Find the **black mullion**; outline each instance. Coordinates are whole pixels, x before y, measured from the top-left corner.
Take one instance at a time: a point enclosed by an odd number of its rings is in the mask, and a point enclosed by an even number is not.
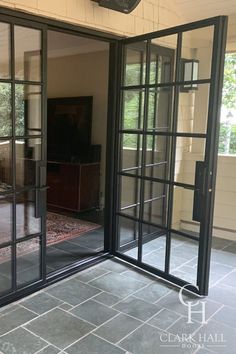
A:
[[[173,196],[174,192],[174,184],[171,184],[169,187],[168,203],[167,210],[167,229],[166,242],[165,265],[165,272],[169,274],[170,268],[171,241],[171,230],[172,226],[173,204],[174,200]],[[174,93],[173,111],[172,126],[172,133],[176,133],[177,130],[178,118],[179,96],[180,88],[179,86],[175,86]],[[180,76],[181,64],[182,40],[183,33],[178,33],[177,45],[176,56],[176,64],[175,81],[179,81],[178,80]],[[170,172],[170,181],[174,183],[175,171],[176,147],[176,140],[177,142],[176,136],[173,136],[171,141]]]
[[[145,193],[145,181],[144,179],[145,175],[146,155],[147,141],[145,133],[143,136],[143,143],[141,167],[141,171],[140,194],[140,200],[139,219],[142,220],[143,218],[144,209]],[[149,97],[149,90],[147,87],[145,90],[144,106],[143,129],[143,133],[147,128],[148,113]],[[146,59],[145,82],[147,83],[149,82],[150,72],[150,41],[146,41]],[[142,222],[139,222],[139,228],[138,251],[138,260],[141,264],[142,260],[142,247],[143,241],[142,243],[143,233],[143,226]]]
[[[151,171],[151,178],[153,178],[154,174],[154,170],[155,152],[155,137],[153,136],[152,142],[151,161],[152,166],[150,167]],[[153,128],[157,127],[156,126],[157,116],[157,100],[158,94],[157,90],[155,90],[154,101],[154,109],[153,124]],[[157,53],[156,58],[156,68],[155,79],[155,83],[158,83],[158,68],[159,62],[158,64],[159,59],[159,55]],[[151,222],[152,218],[152,212],[153,208],[152,203],[150,203],[149,208],[149,222]],[[153,182],[150,183],[150,188],[149,192],[150,194],[150,198],[152,197],[153,193]],[[150,228],[149,226],[148,231],[150,234]],[[148,167],[147,164],[146,167]]]
[[[122,133],[132,134],[139,134],[150,135],[154,135],[158,136],[158,135],[162,136],[179,137],[200,138],[204,138],[205,139],[207,138],[207,134],[203,133],[196,133],[178,132],[171,132],[165,131],[167,132],[152,130],[148,130],[145,132],[140,131],[142,130],[128,129],[124,129],[119,131],[119,133],[124,134]]]
[[[13,191],[17,190],[16,189],[16,154],[15,139],[16,141],[15,134],[15,45],[14,26],[15,25],[11,24],[11,72],[12,84],[11,88],[12,122],[12,173]],[[12,261],[12,283],[13,291],[16,291],[17,287],[17,281],[16,277],[17,271],[17,266],[16,243],[16,238],[17,240],[16,233],[16,195],[14,192],[13,197],[13,214],[12,216],[13,228]]]
[[[125,91],[128,90],[134,90],[143,89],[143,90],[148,87],[148,88],[152,89],[161,88],[168,88],[172,87],[190,85],[194,84],[198,85],[209,84],[213,83],[211,78],[207,79],[190,80],[182,81],[179,80],[179,81],[160,83],[152,84],[132,85],[125,85],[121,86],[121,90]]]
[[[138,122],[138,129],[141,129],[142,117],[143,112],[142,109],[142,98],[143,92],[141,91],[139,91],[139,103]],[[136,160],[136,166],[138,166],[137,174],[138,173],[139,173],[140,150],[141,144],[141,134],[137,135],[137,141]],[[141,55],[140,75],[140,85],[142,84],[143,80],[144,57],[144,55],[143,50],[142,52],[141,50],[140,57]],[[136,177],[135,182],[135,204],[137,204],[138,203],[139,187],[138,179]],[[137,237],[137,227],[135,222],[134,224],[134,238],[136,241]],[[137,215],[138,211],[138,204],[135,208],[135,215]]]
[[[47,33],[47,29],[42,29],[41,34],[41,54],[42,52],[41,59],[41,75],[42,75],[41,79],[43,83],[41,94],[41,128],[42,132],[41,153],[41,157],[45,164],[45,169],[47,169]],[[47,263],[46,265],[47,239],[46,216],[47,215],[46,192],[44,192],[42,197],[44,200],[45,212],[41,219],[41,230],[42,234],[40,242],[41,246],[41,277],[44,282],[46,281],[46,277],[47,273],[46,271]],[[40,185],[41,188],[45,187],[47,181],[41,181],[44,185]]]

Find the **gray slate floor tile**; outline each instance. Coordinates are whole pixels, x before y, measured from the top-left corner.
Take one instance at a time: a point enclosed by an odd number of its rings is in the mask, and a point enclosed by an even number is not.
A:
[[[99,302],[108,306],[112,306],[121,300],[119,297],[114,295],[110,293],[104,292],[101,293],[94,297],[94,301],[95,300]]]
[[[126,336],[133,331],[139,326],[144,323],[124,314],[119,314],[119,315],[107,322],[96,330],[94,333],[103,338],[109,341],[109,342],[116,343],[120,341]]]
[[[92,334],[89,334],[89,335],[79,341],[67,349],[65,351],[69,354],[123,354],[126,352],[121,349],[96,336]]]
[[[116,259],[109,259],[111,260],[107,260],[102,263],[101,263],[100,267],[107,270],[108,271],[116,272],[117,273],[121,273],[129,269],[133,268],[133,266],[129,264]]]
[[[131,353],[138,354],[188,354],[194,353],[195,349],[190,350],[186,348],[186,350],[179,346],[174,348],[168,346],[167,348],[168,343],[166,343],[167,334],[151,326],[145,324],[139,328],[118,344],[126,350]]]
[[[55,309],[47,313],[36,319],[26,326],[29,330],[57,347],[63,349],[71,344],[94,329],[95,327],[72,315],[62,310],[58,309]]]
[[[228,307],[229,306],[225,306],[219,310],[213,317],[213,320],[218,321],[224,324],[228,325],[233,328],[236,329],[236,308]]]
[[[151,304],[147,302],[132,296],[128,297],[128,298],[114,306],[114,308],[121,312],[125,313],[134,317],[140,320],[145,321],[154,316],[159,310],[160,312],[160,308],[154,304]]]
[[[236,290],[234,287],[226,286],[222,285],[224,284],[219,284],[212,287],[209,292],[209,299],[211,299],[225,305],[230,306],[234,308],[236,308]]]
[[[153,318],[148,321],[148,324],[155,326],[161,329],[165,330],[170,326],[176,321],[180,318],[180,315],[172,311],[165,309],[163,309],[158,313]]]
[[[86,283],[102,275],[107,273],[108,271],[105,269],[99,268],[101,267],[97,267],[95,268],[89,269],[82,271],[77,274],[79,275],[74,278],[78,280],[79,280]]]
[[[60,354],[62,353],[61,350],[60,350],[55,347],[51,345],[48,345],[47,347],[43,349],[39,352],[36,354]]]
[[[193,320],[192,323],[186,323],[188,322],[188,318],[186,317],[181,317],[181,318],[171,326],[168,328],[168,332],[181,336],[183,333],[189,335],[193,334],[196,331],[200,328],[202,324]]]
[[[28,309],[39,314],[39,315],[44,313],[62,304],[63,302],[54,298],[46,293],[42,292],[42,293],[37,294],[25,300],[21,301],[21,304]]]
[[[0,318],[1,322],[0,331],[0,335],[2,335],[6,333],[31,320],[37,316],[37,315],[30,311],[21,307],[5,315]]]
[[[18,328],[13,331],[5,335],[0,338],[0,353],[3,354],[33,354],[43,348],[47,346],[47,343],[43,340],[36,336],[30,333],[26,330],[22,328]],[[54,353],[49,353],[52,354]]]
[[[114,273],[110,273],[108,274],[103,276],[89,283],[89,284],[98,288],[104,291],[111,292],[111,293],[120,297],[125,297],[138,290],[145,286],[146,284],[130,277]]]
[[[117,311],[111,308],[92,300],[88,300],[82,304],[72,309],[70,312],[75,315],[97,326],[101,325],[102,324],[108,320],[116,315],[117,315]]]
[[[220,281],[220,283],[236,288],[236,270],[235,270],[229,274]],[[236,255],[235,256],[236,258]]]
[[[149,285],[143,289],[135,293],[135,296],[144,300],[151,303],[155,303],[157,301],[163,296],[167,294],[171,291],[171,289],[168,285],[164,284],[160,281],[161,282],[156,281],[156,282]]]
[[[50,294],[61,300],[66,302],[74,306],[78,305],[78,304],[87,300],[100,292],[100,290],[83,283],[75,279],[71,279],[67,281],[60,284],[60,283],[54,287],[46,291]]]

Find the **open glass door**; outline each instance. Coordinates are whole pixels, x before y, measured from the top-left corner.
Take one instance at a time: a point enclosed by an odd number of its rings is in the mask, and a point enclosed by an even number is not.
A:
[[[43,258],[45,254],[45,215],[46,207],[45,203],[46,197],[45,185],[46,181],[45,130],[45,60],[42,53],[45,53],[45,33],[40,25],[35,25],[31,22],[24,21],[2,16],[0,25],[1,41],[0,82],[0,101],[1,105],[0,118],[0,213],[1,217],[0,230],[0,295],[5,301],[14,297],[17,292],[23,291],[27,288],[40,285],[45,278],[45,272]]]
[[[207,295],[208,290],[216,168],[218,144],[219,119],[227,25],[227,17],[217,17],[161,31],[123,40],[120,47],[120,63],[121,71],[120,84],[119,125],[117,133],[116,199],[116,248],[114,254],[128,261],[160,276],[180,286],[190,284],[187,288],[201,295]]]

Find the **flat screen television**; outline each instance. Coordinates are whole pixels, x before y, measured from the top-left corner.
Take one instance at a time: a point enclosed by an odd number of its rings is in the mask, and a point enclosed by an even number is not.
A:
[[[80,161],[80,156],[85,154],[86,149],[89,149],[91,142],[92,116],[93,96],[85,96],[83,97],[55,98],[48,99],[47,125],[48,143],[48,160],[60,160],[71,161],[72,159]]]

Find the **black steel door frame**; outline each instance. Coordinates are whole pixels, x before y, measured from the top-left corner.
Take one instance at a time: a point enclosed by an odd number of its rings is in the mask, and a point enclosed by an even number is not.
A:
[[[223,82],[224,57],[225,53],[227,29],[227,16],[219,16],[171,28],[134,37],[130,37],[120,41],[118,52],[119,57],[118,64],[118,69],[117,90],[119,99],[117,103],[118,118],[116,124],[116,137],[115,156],[116,156],[114,181],[116,187],[113,207],[114,213],[113,234],[116,235],[113,245],[112,253],[116,256],[179,286],[187,286],[187,289],[199,295],[207,295],[209,286],[209,276],[214,206],[217,164],[218,139],[219,135],[220,111]],[[209,84],[210,88],[207,130],[206,134],[189,133],[176,133],[179,87],[185,84],[192,84],[192,82],[181,81],[180,74],[180,70],[176,72],[174,82],[168,85],[173,87],[175,93],[173,113],[173,131],[169,135],[173,137],[174,143],[172,143],[171,174],[174,175],[173,164],[173,149],[175,150],[176,136],[206,138],[205,160],[204,163],[204,180],[201,187],[201,191],[204,197],[204,203],[201,204],[203,217],[200,226],[197,281],[197,287],[191,285],[186,281],[170,274],[169,270],[170,260],[170,233],[177,231],[171,229],[171,224],[169,219],[167,225],[167,237],[165,271],[163,271],[141,262],[141,250],[140,246],[137,260],[119,252],[119,248],[118,215],[122,216],[119,210],[120,175],[129,177],[129,174],[121,173],[119,168],[120,160],[120,143],[119,134],[125,132],[121,130],[122,102],[122,96],[121,91],[126,88],[122,84],[124,65],[124,49],[125,45],[135,45],[139,42],[145,42],[147,47],[146,66],[146,78],[149,77],[150,69],[150,48],[151,40],[154,39],[177,34],[176,67],[180,67],[182,39],[183,32],[190,31],[195,29],[208,27],[213,25],[214,29],[211,75],[210,79],[203,79],[195,80],[194,83],[199,84]],[[194,187],[178,182],[172,182],[167,179],[164,183],[167,183],[172,191],[170,194],[169,201],[170,208],[172,208],[173,196],[173,185],[191,189]],[[141,88],[145,91],[151,88],[167,86],[165,84],[153,85],[146,82],[133,88]],[[147,115],[147,102],[144,108],[144,120]],[[132,219],[140,224],[141,220],[136,218]],[[156,182],[163,182],[163,180],[156,178]],[[179,235],[187,235],[179,231]],[[127,88],[132,89],[132,85]]]
[[[12,270],[13,284],[15,284],[11,291],[7,293],[0,298],[0,307],[6,304],[28,295],[77,272],[101,261],[105,258],[109,257],[112,243],[112,216],[113,194],[113,174],[115,130],[115,117],[116,95],[115,95],[117,72],[117,68],[114,64],[117,60],[117,42],[121,37],[93,29],[89,29],[75,25],[18,11],[0,7],[0,22],[10,23],[11,29],[11,50],[14,54],[14,40],[13,27],[17,25],[28,28],[38,29],[42,31],[41,43],[42,49],[41,67],[42,77],[42,99],[41,103],[42,115],[42,134],[38,137],[43,139],[42,158],[46,162],[47,154],[47,51],[47,34],[49,30],[85,37],[106,42],[110,45],[109,56],[109,65],[108,102],[107,127],[106,173],[104,231],[104,252],[89,258],[82,261],[78,261],[51,274],[47,275],[46,270],[46,224],[44,215],[42,222],[42,233],[41,262],[41,279],[19,289],[16,288],[16,245],[17,243],[15,226],[13,232],[13,239],[14,255],[12,259],[13,266]],[[0,82],[8,82],[12,84],[12,99],[14,94],[14,83],[18,81],[11,77],[11,79],[0,79]],[[11,58],[11,72],[14,73],[15,66],[14,55]],[[12,123],[15,111],[14,98],[12,100]],[[45,191],[45,186],[38,186],[39,193]],[[45,207],[44,214],[46,214],[46,197],[43,201]],[[12,163],[14,168],[13,177],[15,177],[15,170],[14,163]],[[15,215],[14,209],[12,214]],[[14,131],[12,137],[14,139]],[[14,155],[14,150],[12,156]]]

